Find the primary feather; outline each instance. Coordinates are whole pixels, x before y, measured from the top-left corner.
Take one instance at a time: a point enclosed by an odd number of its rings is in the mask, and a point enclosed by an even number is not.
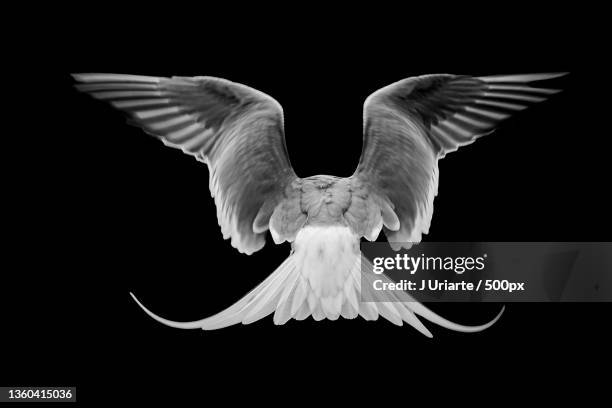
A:
[[[74,78],[79,82],[77,89],[90,94],[95,98],[110,102],[113,106],[129,114],[131,123],[160,139],[165,145],[179,149],[208,165],[210,178],[209,184],[211,193],[215,200],[219,224],[224,238],[231,239],[231,244],[241,252],[251,254],[265,245],[265,233],[271,212],[281,199],[285,189],[296,177],[290,164],[285,145],[282,108],[274,99],[254,89],[219,78],[209,77],[176,77],[168,78],[112,74],[75,74]],[[255,220],[257,229],[253,228]]]
[[[408,323],[427,336],[432,336],[416,315],[447,328],[460,331],[480,331],[492,325],[500,316],[482,326],[463,326],[447,321],[415,301],[406,293],[382,296],[371,289],[371,266],[359,250],[360,238],[375,240],[383,229],[393,248],[409,247],[419,241],[428,232],[433,212],[433,202],[438,190],[438,159],[490,132],[513,113],[553,95],[558,90],[533,86],[534,82],[556,78],[564,74],[536,74],[476,77],[442,74],[407,78],[376,91],[365,100],[363,150],[355,173],[349,179],[325,175],[299,178],[292,169],[285,145],[282,108],[273,98],[247,86],[212,77],[158,77],[99,73],[74,75],[79,90],[106,101],[129,114],[131,123],[141,127],[167,145],[180,150],[209,165],[211,195],[215,198],[219,224],[224,237],[241,252],[249,254],[262,248],[265,243],[265,231],[270,230],[275,243],[292,242],[292,252],[285,262],[263,282],[236,304],[214,316],[194,322],[173,322],[155,315],[134,298],[151,317],[171,327],[212,330],[239,323],[249,324],[273,313],[275,324],[283,324],[292,318],[300,320],[312,315],[315,320],[362,317],[370,321],[381,316],[395,324]],[[360,301],[367,296],[376,302]]]

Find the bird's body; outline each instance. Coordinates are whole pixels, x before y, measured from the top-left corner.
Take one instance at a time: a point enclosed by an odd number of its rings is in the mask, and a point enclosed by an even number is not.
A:
[[[375,205],[363,183],[355,178],[343,178],[326,175],[319,175],[295,180],[288,189],[288,193],[276,211],[272,216],[270,224],[270,229],[275,241],[292,240],[298,229],[304,226],[337,226],[348,227],[355,234],[360,237],[365,236],[375,240],[383,224],[373,225],[363,222],[368,219],[368,211],[372,212]],[[287,229],[282,227],[287,225],[293,228]]]
[[[461,326],[442,318],[412,299],[407,293],[379,294],[372,288],[371,264],[360,254],[361,237],[374,241],[383,230],[393,249],[409,248],[428,233],[438,188],[438,159],[492,131],[498,123],[529,104],[542,101],[556,90],[533,87],[529,83],[558,77],[562,74],[536,74],[482,77],[441,74],[408,78],[380,89],[368,97],[364,105],[364,133],[362,154],[354,174],[347,178],[324,175],[301,178],[293,171],[285,145],[282,108],[273,98],[249,87],[214,77],[179,77],[167,78],[114,74],[75,74],[79,89],[130,113],[131,121],[169,146],[180,150],[209,165],[209,186],[217,208],[217,215],[223,237],[242,253],[251,254],[265,246],[265,234],[269,230],[275,243],[291,242],[290,256],[263,282],[236,304],[212,317],[188,323],[173,322],[155,315],[134,299],[153,318],[172,327],[212,330],[238,323],[249,324],[274,312],[274,322],[281,325],[292,318],[300,320],[312,315],[315,320],[362,317],[374,321],[380,316],[398,325],[406,322],[427,336],[432,336],[416,315],[455,331],[478,331],[487,328],[500,316],[481,326]]]
[[[345,224],[344,219],[344,213],[349,210],[351,204],[352,192],[350,180],[346,178],[341,178],[325,175],[318,175],[296,180],[292,187],[296,190],[296,194],[292,195],[291,199],[295,201],[295,205],[300,207],[301,212],[305,218],[305,225],[330,224]]]
[[[307,217],[307,221],[306,225],[329,224],[344,224],[344,213],[350,209],[352,202],[352,189],[350,179],[324,175],[317,175],[300,180],[299,185],[300,192],[299,197],[304,213]]]

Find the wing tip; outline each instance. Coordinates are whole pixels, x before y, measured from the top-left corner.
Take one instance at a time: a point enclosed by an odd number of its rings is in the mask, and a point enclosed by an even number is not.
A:
[[[130,82],[153,83],[158,83],[162,79],[159,77],[139,75],[107,73],[97,73],[72,73],[70,74],[75,81],[87,83],[106,82]]]
[[[527,83],[531,82],[547,80],[561,77],[569,74],[569,71],[559,71],[561,72],[540,73],[518,74],[507,75],[503,75],[481,76],[476,78],[484,81],[488,83],[491,82],[520,82]]]

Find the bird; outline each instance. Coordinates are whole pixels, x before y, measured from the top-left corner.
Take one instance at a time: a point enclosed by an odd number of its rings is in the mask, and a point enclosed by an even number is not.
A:
[[[441,317],[405,292],[382,295],[372,289],[372,276],[360,272],[369,261],[360,252],[361,238],[374,242],[382,231],[392,248],[398,250],[416,245],[429,230],[433,213],[433,202],[438,193],[438,160],[492,132],[511,115],[560,91],[539,85],[566,72],[508,75],[477,76],[448,74],[432,74],[407,77],[375,91],[364,101],[362,153],[354,173],[349,178],[326,175],[298,177],[291,165],[285,141],[283,108],[273,97],[248,86],[213,76],[173,77],[101,73],[72,73],[77,90],[110,104],[127,115],[130,124],[138,126],[167,146],[178,149],[208,166],[210,194],[214,198],[221,234],[241,253],[249,255],[263,248],[269,231],[275,244],[291,243],[290,254],[282,264],[260,284],[232,306],[212,316],[192,322],[170,321],[151,312],[131,293],[132,298],[154,320],[174,328],[214,330],[237,324],[250,324],[272,314],[275,325],[282,325],[291,319],[302,320],[310,316],[315,320],[362,317],[367,320],[377,320],[379,316],[399,326],[407,323],[429,338],[433,335],[418,317],[456,332],[479,332],[493,325],[503,313],[503,308],[489,323],[473,326],[460,325]],[[365,294],[377,301],[361,301]]]

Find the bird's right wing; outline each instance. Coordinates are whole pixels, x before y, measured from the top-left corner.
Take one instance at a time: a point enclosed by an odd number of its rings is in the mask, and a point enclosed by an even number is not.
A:
[[[209,187],[217,208],[218,219],[224,238],[231,238],[231,244],[241,252],[249,254],[260,249],[265,243],[265,233],[268,228],[273,211],[297,178],[290,164],[285,144],[282,108],[273,98],[247,86],[214,77],[175,77],[169,78],[131,75],[90,73],[73,75],[78,84],[76,88],[98,99],[110,102],[114,107],[130,114],[131,122],[162,141],[167,146],[178,148],[208,165],[210,177]],[[183,214],[195,222],[202,216],[198,214]]]
[[[365,185],[380,203],[385,233],[394,248],[407,247],[412,243],[420,242],[422,234],[428,232],[433,210],[433,200],[438,188],[438,160],[461,146],[471,143],[477,138],[493,131],[502,120],[534,103],[542,101],[559,90],[531,86],[535,82],[555,78],[565,74],[535,74],[475,77],[443,74],[407,78],[380,89],[368,97],[364,105],[364,135],[361,159],[354,175],[355,184]]]

